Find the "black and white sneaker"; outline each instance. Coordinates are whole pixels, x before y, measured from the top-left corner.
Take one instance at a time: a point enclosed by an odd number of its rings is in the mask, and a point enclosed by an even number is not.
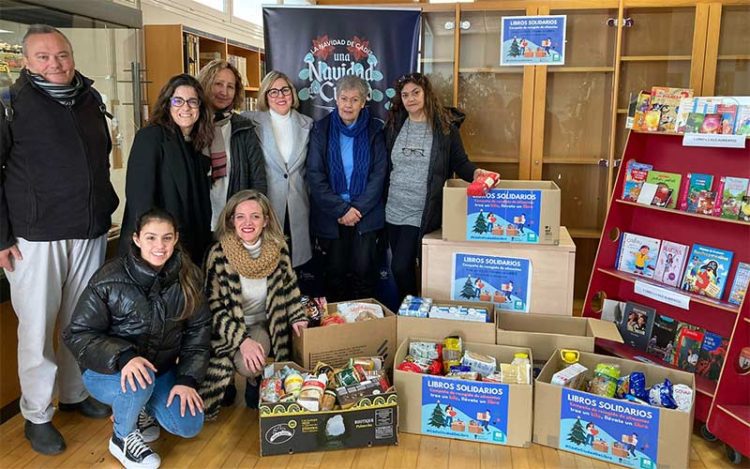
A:
[[[143,408],[138,415],[137,428],[141,434],[145,443],[150,443],[156,441],[160,435],[160,427],[155,418],[149,415]]]
[[[123,439],[122,439],[113,434],[109,444],[109,452],[127,469],[155,469],[159,468],[161,461],[160,456],[153,451],[144,441],[140,431],[136,430]]]

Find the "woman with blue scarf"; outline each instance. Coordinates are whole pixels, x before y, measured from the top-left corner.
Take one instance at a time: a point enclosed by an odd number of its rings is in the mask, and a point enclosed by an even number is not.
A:
[[[330,302],[372,297],[377,279],[377,231],[384,227],[385,210],[383,193],[387,169],[387,158],[381,122],[371,117],[365,106],[369,90],[367,83],[359,77],[348,75],[338,81],[336,87],[336,107],[331,113],[314,124],[308,149],[307,172],[311,201],[311,230],[324,254],[324,263],[326,296]]]

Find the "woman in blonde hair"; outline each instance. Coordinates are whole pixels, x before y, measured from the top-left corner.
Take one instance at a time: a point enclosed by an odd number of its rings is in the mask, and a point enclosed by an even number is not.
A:
[[[244,90],[242,78],[236,67],[225,60],[216,59],[210,62],[199,72],[198,79],[205,92],[212,115],[214,137],[209,148],[204,149],[211,159],[211,185],[210,194],[212,214],[210,227],[215,230],[220,213],[229,198],[239,190],[254,189],[266,194],[267,188],[264,158],[252,121],[232,111],[239,109],[244,100]]]
[[[267,198],[256,190],[240,191],[230,198],[219,217],[216,233],[218,240],[210,249],[206,261],[206,292],[213,320],[213,328],[209,366],[201,391],[205,406],[206,418],[217,416],[226,388],[232,383],[235,371],[248,378],[245,396],[248,407],[257,407],[257,379],[265,366],[267,356],[279,361],[291,360],[292,330],[298,336],[308,323],[300,302],[300,294],[286,243],[275,214]]]
[[[309,136],[312,126],[312,119],[295,111],[299,104],[295,87],[286,75],[277,71],[271,71],[263,78],[258,95],[258,111],[242,114],[251,118],[256,125],[256,129],[265,159],[265,164],[268,187],[268,197],[283,230],[290,240],[290,249],[293,267],[297,268],[311,259],[312,253],[309,229],[309,213],[310,209],[306,179],[306,161]]]

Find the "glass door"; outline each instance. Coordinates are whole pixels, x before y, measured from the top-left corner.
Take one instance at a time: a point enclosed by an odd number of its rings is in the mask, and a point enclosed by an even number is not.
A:
[[[434,91],[444,106],[454,106],[454,72],[455,50],[456,18],[455,8],[451,6],[447,11],[445,6],[438,10],[427,10],[422,13],[422,29],[420,63],[420,71],[429,77]]]
[[[706,56],[706,71],[704,75],[703,94],[721,96],[750,96],[750,27],[750,5],[730,5],[713,4],[709,21],[709,29]],[[718,51],[715,43],[716,39],[715,30],[720,28],[718,39]],[[720,21],[715,21],[716,17],[720,17]]]

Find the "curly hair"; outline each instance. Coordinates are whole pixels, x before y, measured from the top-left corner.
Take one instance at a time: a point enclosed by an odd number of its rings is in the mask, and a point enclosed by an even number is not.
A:
[[[161,90],[153,109],[152,115],[147,123],[150,125],[159,125],[173,132],[179,133],[178,125],[173,121],[170,112],[170,101],[177,88],[181,86],[193,87],[200,102],[198,119],[192,129],[190,135],[194,149],[197,151],[201,151],[206,148],[210,147],[214,134],[212,116],[209,110],[205,94],[201,85],[197,79],[187,74],[181,74],[171,77]]]
[[[396,123],[401,121],[407,113],[401,98],[401,93],[405,85],[412,83],[421,88],[424,95],[424,112],[428,123],[433,126],[437,125],[444,134],[449,134],[451,123],[448,112],[438,99],[427,76],[417,72],[401,76],[395,83],[396,94],[392,100],[386,126],[395,127]]]

